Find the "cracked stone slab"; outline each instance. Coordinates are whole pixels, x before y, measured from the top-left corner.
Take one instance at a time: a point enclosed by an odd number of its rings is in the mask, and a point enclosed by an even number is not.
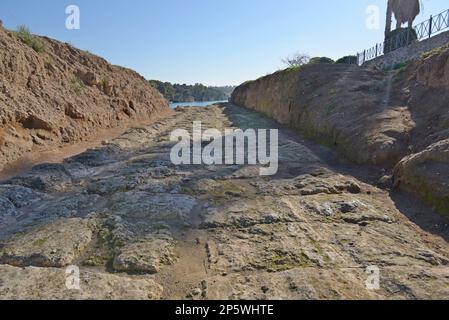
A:
[[[265,271],[273,273],[298,268],[314,267],[318,269],[326,267],[347,265],[346,261],[338,256],[332,255],[333,251],[329,244],[323,242],[312,232],[300,223],[271,223],[273,224],[258,225],[244,229],[233,230],[225,229],[212,230],[215,241],[208,243],[209,261],[209,268],[218,272],[224,271],[237,272],[250,271],[254,272]]]
[[[245,276],[241,274],[230,275],[225,277],[219,277],[209,280],[208,299],[251,300],[264,300],[279,299],[283,300],[354,299],[378,299],[381,297],[376,292],[367,290],[365,286],[365,279],[363,275],[364,270],[360,269],[327,269],[305,268],[299,268],[276,273],[270,273],[266,272]]]
[[[364,195],[322,195],[309,196],[305,198],[300,197],[296,197],[298,205],[305,212],[313,219],[326,221],[345,222],[349,224],[353,224],[365,226],[371,223],[382,222],[389,224],[396,222],[397,214],[382,207],[384,205]]]
[[[227,227],[247,228],[259,224],[271,224],[283,222],[288,222],[303,221],[301,217],[302,213],[299,207],[295,207],[293,203],[286,197],[259,197],[254,200],[247,199],[243,199],[220,206],[212,206],[207,209],[208,213],[202,225],[202,228],[209,229]]]
[[[39,201],[47,197],[44,193],[39,193],[29,188],[17,185],[0,185],[0,195],[6,198],[13,203],[15,207],[20,208],[27,206],[34,202]]]
[[[143,234],[151,230],[161,224],[181,227],[191,225],[191,220],[189,215],[196,204],[195,198],[187,195],[165,194],[156,195],[144,192],[127,192],[115,194],[112,198],[110,210],[116,215],[120,217],[131,226],[133,232],[139,234]]]
[[[11,179],[7,182],[10,184],[20,185],[28,188],[43,192],[59,192],[63,191],[72,186],[72,178],[70,174],[66,169],[63,164],[42,164],[34,167],[29,173]]]
[[[136,273],[146,273],[151,274],[158,273],[164,265],[171,265],[175,262],[174,241],[168,236],[159,236],[155,237],[151,237],[126,246],[121,249],[119,254],[114,258],[113,267],[116,270],[121,272]]]
[[[16,214],[17,211],[16,208],[12,202],[8,199],[0,196],[0,209],[1,213],[0,218],[8,216],[12,216]]]
[[[65,269],[45,268],[30,267],[22,268],[4,265],[0,265],[0,300],[14,299],[35,300],[39,299],[64,300],[146,300],[151,299],[156,300],[161,298],[163,291],[163,287],[150,278],[122,276],[99,272],[94,272],[80,269],[80,290],[70,290],[66,288],[67,275]]]
[[[4,244],[0,250],[0,264],[6,264],[21,267],[31,266],[44,267],[63,267],[72,264],[83,252],[93,240],[95,231],[95,224],[91,219],[62,219],[52,223],[23,234],[19,234],[11,238]]]
[[[432,250],[424,246],[419,236],[410,237],[410,227],[397,228],[398,223],[390,224],[379,221],[371,224],[367,227],[362,227],[356,224],[331,222],[327,223],[317,221],[309,223],[311,227],[318,232],[321,239],[320,241],[331,244],[332,248],[348,261],[352,261],[354,265],[365,266],[375,265],[382,267],[390,266],[397,267],[406,267],[411,266],[420,267],[449,266],[449,260],[444,251]]]
[[[291,179],[283,179],[272,181],[267,181],[261,180],[253,182],[254,188],[255,186],[260,194],[267,195],[301,195],[305,196],[321,194],[340,194],[344,193],[357,194],[361,192],[361,186],[355,181],[346,177],[338,175],[333,175],[327,172],[327,174],[318,176],[313,176],[309,174],[302,175]]]
[[[290,270],[278,273],[262,273],[246,276],[242,274],[237,274],[209,279],[208,299],[261,300],[281,299],[286,300],[322,300],[345,299],[358,300],[396,299],[400,300],[407,299],[438,299],[447,300],[449,296],[449,289],[447,285],[449,278],[449,269],[442,267],[406,267],[380,267],[380,290],[369,290],[366,286],[366,268],[337,268],[329,269],[303,268]]]

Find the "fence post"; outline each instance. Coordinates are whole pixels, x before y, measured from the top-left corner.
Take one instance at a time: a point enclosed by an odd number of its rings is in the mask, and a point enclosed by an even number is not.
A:
[[[447,15],[447,25],[449,28],[449,10],[448,8]]]
[[[429,21],[429,39],[432,35],[433,19],[433,18],[432,14]]]
[[[375,51],[375,56],[377,59],[378,53],[378,44],[376,44]]]
[[[366,60],[366,50],[364,50],[363,55],[363,64]]]

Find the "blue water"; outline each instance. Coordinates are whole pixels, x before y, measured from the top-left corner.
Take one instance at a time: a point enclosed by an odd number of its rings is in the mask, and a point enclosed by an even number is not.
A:
[[[170,108],[174,109],[178,107],[205,107],[209,106],[213,104],[220,103],[225,103],[229,101],[225,100],[223,101],[216,101],[198,102],[192,102],[174,103],[170,103]]]

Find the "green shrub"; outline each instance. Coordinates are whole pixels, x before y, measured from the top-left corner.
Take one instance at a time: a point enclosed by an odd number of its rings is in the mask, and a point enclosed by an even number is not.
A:
[[[242,86],[251,84],[256,82],[256,80],[249,80],[244,82],[240,85]]]
[[[85,88],[85,86],[83,82],[80,78],[75,76],[75,77],[72,78],[71,82],[73,91],[77,94],[80,94]]]
[[[310,59],[309,64],[333,64],[334,62],[334,60],[330,58],[326,57],[315,57]]]
[[[332,115],[332,114],[336,107],[336,105],[332,103],[333,104],[328,105],[326,108],[326,115],[328,116]]]
[[[398,63],[394,65],[392,69],[395,70],[401,70],[406,68],[407,64],[408,63]]]
[[[383,71],[387,72],[390,71],[397,71],[401,72],[405,71],[406,67],[407,67],[408,63],[404,62],[402,63],[397,63],[393,65],[383,68]]]
[[[39,39],[34,37],[33,40],[32,44],[32,48],[38,53],[44,53],[46,48],[44,43],[39,40]]]
[[[23,42],[32,48],[38,53],[41,53],[45,51],[45,44],[37,37],[31,34],[29,28],[23,25],[22,25],[18,27],[17,31],[17,35],[22,42]]]
[[[425,59],[436,54],[440,54],[444,49],[446,47],[438,47],[436,48],[435,48],[426,52],[424,52],[421,56],[421,58]]]
[[[102,78],[101,82],[101,86],[104,87],[104,88],[109,86],[110,85],[110,81],[109,77],[106,76]]]
[[[18,27],[17,32],[17,36],[25,43],[29,45],[31,45],[32,41],[32,37],[33,37],[28,27],[22,25]]]
[[[357,56],[349,55],[351,56],[345,56],[339,59],[334,63],[338,64],[357,64],[358,62]]]
[[[301,70],[302,66],[293,66],[291,67],[290,67],[286,69],[285,70],[285,71],[292,72],[297,72]]]
[[[101,87],[103,91],[106,95],[110,95],[112,92],[112,87],[110,78],[106,76],[104,76],[101,81]]]

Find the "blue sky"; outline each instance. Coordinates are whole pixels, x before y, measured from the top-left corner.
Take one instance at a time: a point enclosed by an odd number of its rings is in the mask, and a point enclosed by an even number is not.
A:
[[[147,78],[182,83],[194,83],[199,82],[209,85],[237,84],[272,72],[282,67],[281,58],[298,51],[314,56],[326,56],[337,58],[369,47],[383,39],[386,0],[185,0],[39,0],[0,0],[0,17],[7,28],[13,29],[24,23],[35,33],[65,41],[103,57],[112,63],[132,68]],[[69,31],[65,27],[65,8],[69,5],[78,5],[81,11],[81,29]],[[431,15],[449,8],[448,0],[422,0],[424,8],[417,21],[425,20]],[[381,29],[371,30],[366,28],[366,8],[370,5],[380,6]]]

